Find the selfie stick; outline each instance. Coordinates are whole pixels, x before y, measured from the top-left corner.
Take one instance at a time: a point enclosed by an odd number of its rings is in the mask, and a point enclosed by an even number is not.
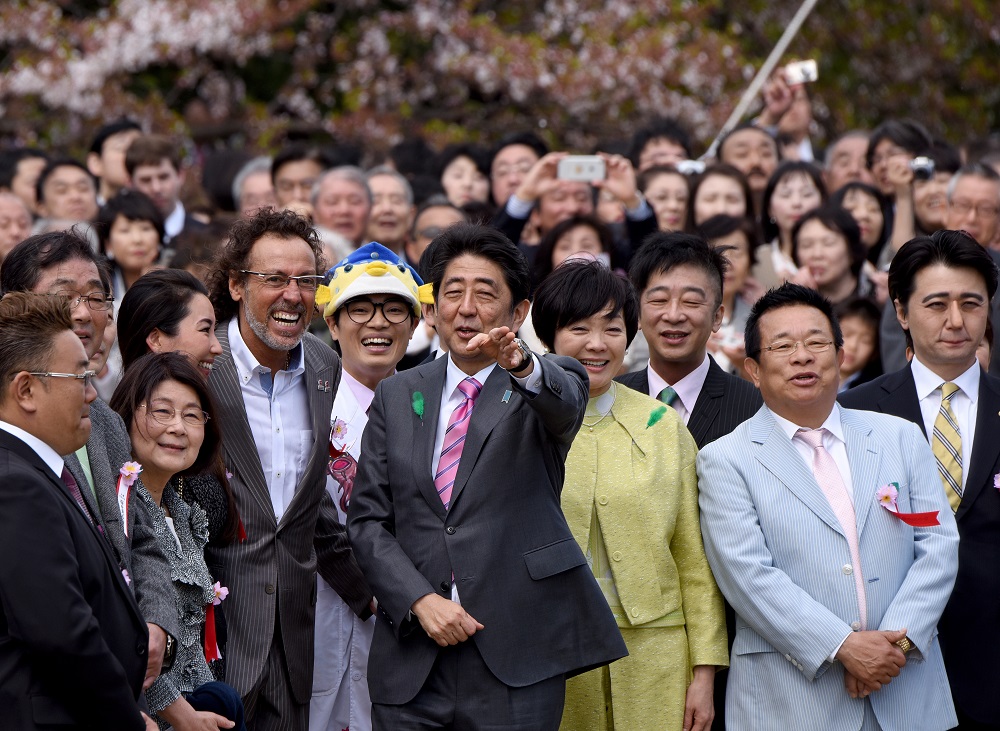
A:
[[[719,132],[709,148],[699,159],[704,160],[714,157],[720,141],[740,121],[779,61],[804,22],[816,4],[818,0],[805,0],[795,14],[776,45],[759,70],[737,105]]]

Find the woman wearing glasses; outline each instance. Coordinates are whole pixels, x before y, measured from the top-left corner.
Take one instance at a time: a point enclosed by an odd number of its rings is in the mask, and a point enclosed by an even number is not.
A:
[[[141,468],[141,480],[135,480],[129,489],[149,508],[160,545],[170,564],[180,631],[171,667],[163,672],[146,692],[146,698],[162,729],[170,725],[178,731],[210,728],[245,729],[242,703],[236,690],[215,680],[207,662],[219,656],[210,616],[206,633],[206,617],[228,592],[214,583],[204,559],[204,548],[209,539],[209,518],[198,504],[190,505],[182,498],[189,482],[206,473],[214,473],[217,480],[224,480],[220,451],[220,433],[212,418],[215,408],[204,378],[186,356],[174,352],[145,355],[128,368],[109,405],[122,417],[129,431],[133,457]]]
[[[379,382],[394,373],[420,318],[419,288],[423,281],[402,259],[380,244],[372,243],[361,248],[329,270],[330,282],[317,293],[317,304],[325,304],[324,315],[331,334],[341,350],[343,373],[331,416],[330,455],[327,486],[336,505],[341,522],[345,522],[361,448],[361,435],[368,421],[367,412]],[[367,678],[367,659],[374,629],[374,617],[363,622],[319,576],[316,609],[313,693],[310,708],[310,730],[363,731],[372,727]]]

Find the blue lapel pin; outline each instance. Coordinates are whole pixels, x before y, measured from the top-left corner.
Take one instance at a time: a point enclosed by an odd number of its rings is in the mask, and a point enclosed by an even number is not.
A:
[[[510,398],[512,394],[512,390],[505,390],[502,398],[502,402],[505,404],[508,403]]]

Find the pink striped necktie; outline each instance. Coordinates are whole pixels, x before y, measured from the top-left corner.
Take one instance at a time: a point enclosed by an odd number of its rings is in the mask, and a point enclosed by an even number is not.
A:
[[[457,387],[464,397],[463,401],[453,412],[448,423],[435,477],[434,484],[446,510],[450,507],[452,492],[463,450],[475,401],[482,389],[482,385],[475,378],[467,377]]]
[[[813,450],[813,461],[812,470],[816,480],[825,495],[847,538],[851,559],[851,567],[855,583],[860,620],[860,629],[865,631],[867,624],[867,616],[865,589],[860,557],[859,543],[854,506],[835,461],[823,444],[823,437],[827,430],[822,428],[817,430],[799,429],[796,435]]]
[[[64,466],[61,476],[62,480],[70,494],[81,510],[91,523],[95,523],[94,519],[85,502],[78,484],[68,469]]]

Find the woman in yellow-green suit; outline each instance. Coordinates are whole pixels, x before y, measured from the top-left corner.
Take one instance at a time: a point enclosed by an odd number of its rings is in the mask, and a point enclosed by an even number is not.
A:
[[[568,731],[683,729],[686,716],[692,729],[709,729],[713,718],[713,685],[715,669],[729,665],[722,599],[708,565],[700,533],[694,441],[673,409],[611,380],[621,367],[625,349],[637,330],[638,304],[630,285],[597,262],[569,261],[554,271],[536,290],[532,316],[538,336],[555,353],[577,358],[588,370],[591,397],[585,419],[569,453],[561,502],[569,526],[588,559],[614,613],[630,653],[627,658],[569,680],[561,729]]]

